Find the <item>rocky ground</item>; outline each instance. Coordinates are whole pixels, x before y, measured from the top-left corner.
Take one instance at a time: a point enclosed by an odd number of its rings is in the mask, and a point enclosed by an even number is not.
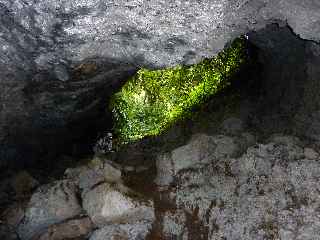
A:
[[[75,239],[103,240],[108,239],[114,240],[125,239],[131,240],[156,239],[170,240],[174,239],[189,240],[200,239],[207,240],[247,240],[251,239],[312,240],[319,239],[320,233],[320,162],[320,145],[298,137],[280,134],[271,134],[265,141],[260,142],[255,134],[249,131],[241,120],[233,117],[224,120],[215,134],[195,133],[182,144],[155,152],[151,155],[145,150],[134,156],[122,152],[105,155],[95,155],[83,164],[65,170],[62,178],[43,185],[26,171],[19,172],[1,182],[2,195],[0,199],[2,205],[0,232],[1,239],[42,240],[48,239],[52,240]],[[121,163],[120,157],[124,163],[124,158],[136,159],[130,166]],[[149,164],[144,164],[144,158],[149,158]]]

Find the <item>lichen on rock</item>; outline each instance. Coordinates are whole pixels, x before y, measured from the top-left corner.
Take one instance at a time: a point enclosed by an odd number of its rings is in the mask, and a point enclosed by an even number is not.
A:
[[[231,77],[236,73],[247,60],[245,38],[238,38],[227,48],[212,59],[205,59],[201,62],[195,65],[185,66],[180,65],[172,68],[156,70],[140,69],[135,76],[129,79],[119,92],[113,95],[110,104],[114,119],[114,131],[120,143],[126,143],[140,139],[149,136],[155,136],[161,133],[173,124],[182,119],[191,115],[194,108],[205,102],[211,96],[215,94],[229,85]]]

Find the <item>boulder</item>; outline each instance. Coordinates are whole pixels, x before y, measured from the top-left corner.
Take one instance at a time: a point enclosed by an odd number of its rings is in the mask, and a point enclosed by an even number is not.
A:
[[[121,169],[120,165],[117,164],[109,160],[104,157],[95,155],[86,165],[82,165],[74,168],[69,168],[65,170],[64,176],[69,179],[75,182],[79,187],[83,196],[95,186],[104,182],[115,183],[121,183],[122,181],[121,175],[122,175]]]
[[[230,158],[236,156],[240,153],[242,147],[247,145],[246,140],[241,140],[246,142],[242,144],[240,140],[237,138],[221,135],[211,136],[203,134],[197,134],[192,136],[190,140],[187,144],[175,149],[170,153],[166,153],[158,155],[156,160],[157,170],[157,176],[154,182],[159,185],[169,185],[173,180],[175,175],[177,175],[180,171],[185,169],[196,168],[200,165],[208,164],[213,163],[222,158]]]
[[[33,238],[39,235],[45,231],[49,226],[55,224],[60,223],[66,220],[74,217],[82,213],[82,209],[77,195],[77,189],[76,185],[72,182],[68,180],[60,180],[62,181],[57,181],[50,184],[39,187],[37,191],[33,194],[26,210],[24,219],[19,225],[17,230],[20,238],[23,240],[28,240]]]
[[[171,155],[174,167],[174,174],[178,173],[180,170],[192,167],[198,164],[206,164],[211,162],[222,157],[231,157],[236,155],[239,150],[239,147],[237,143],[233,138],[226,136],[220,135],[214,136],[210,136],[203,134],[199,134],[193,136],[188,144],[176,149],[172,151]]]
[[[257,144],[249,148],[240,158],[221,158],[214,165],[202,164],[192,169],[180,171],[176,177],[176,189],[175,196],[172,200],[177,204],[178,208],[187,210],[192,216],[196,216],[207,230],[207,236],[203,239],[218,239],[222,236],[229,240],[246,239],[317,239],[320,231],[320,220],[318,212],[320,195],[318,190],[319,186],[320,162],[316,159],[312,159],[314,154],[310,154],[311,158],[306,158],[299,144],[299,139],[289,136],[273,139],[276,141],[263,144]]]
[[[107,224],[118,223],[134,223],[138,221],[153,221],[155,217],[153,201],[144,199],[143,197],[135,193],[124,186],[120,184],[102,183],[94,188],[83,196],[83,207],[93,222],[96,226],[101,227]]]

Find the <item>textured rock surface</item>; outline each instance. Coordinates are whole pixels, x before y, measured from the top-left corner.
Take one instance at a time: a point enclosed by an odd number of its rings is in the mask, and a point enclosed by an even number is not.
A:
[[[149,222],[135,222],[137,223],[130,224],[108,225],[94,232],[90,238],[90,240],[103,240],[107,239],[112,240],[118,240],[122,239],[129,240],[141,240],[146,239],[147,234],[150,232],[151,227],[151,223]]]
[[[172,190],[172,199],[180,209],[184,209],[200,220],[207,230],[203,231],[206,235],[200,239],[218,239],[222,238],[230,240],[243,239],[280,239],[284,240],[297,239],[318,239],[320,230],[319,205],[319,188],[320,160],[314,149],[304,146],[298,138],[289,136],[274,135],[267,144],[258,144],[249,148],[240,158],[229,158],[223,157],[216,159],[209,164],[201,163],[190,168],[181,169],[175,176],[175,186]],[[169,215],[164,218],[168,220]]]
[[[118,185],[112,184],[104,183],[97,186],[83,196],[83,207],[86,211],[95,225],[101,227],[107,224],[114,223],[134,223],[143,220],[152,222],[155,216],[153,202],[150,200],[145,200],[132,192],[128,189],[122,185]]]
[[[179,210],[176,212],[166,212],[166,213],[163,218],[163,224],[162,222],[163,228],[163,234],[166,239],[179,239],[184,240],[188,239],[188,230],[186,226],[186,222],[187,220],[186,215],[183,210]]]
[[[0,99],[0,153],[2,165],[14,162],[27,162],[31,159],[60,151],[75,138],[83,135],[83,124],[75,128],[67,127],[80,122],[101,118],[101,112],[105,105],[103,101],[117,85],[139,66],[161,67],[181,63],[194,63],[205,57],[212,56],[224,47],[226,43],[240,34],[261,29],[268,23],[277,22],[286,22],[296,34],[305,39],[316,41],[320,41],[320,6],[317,1],[299,0],[266,0],[250,1],[246,0],[164,1],[112,1],[90,0],[86,1],[68,0],[63,1],[53,0],[48,1],[28,0],[0,0],[0,70],[1,74],[0,87],[1,92]],[[315,43],[309,50],[316,52],[318,47]],[[309,66],[308,72],[318,71],[315,67]]]
[[[82,237],[86,237],[93,229],[93,225],[90,219],[88,218],[82,218],[80,219],[76,219],[68,221],[63,223],[50,226],[46,231],[38,240],[59,240],[74,239]]]
[[[53,224],[59,223],[63,221],[76,216],[80,214],[82,210],[78,200],[76,192],[77,192],[76,186],[72,182],[65,180],[61,181],[58,181],[51,184],[42,186],[35,192],[31,198],[23,220],[18,227],[18,232],[19,236],[22,240],[26,240],[31,239],[36,236],[41,234],[48,227]]]
[[[198,134],[193,136],[187,144],[176,149],[169,153],[165,153],[158,156],[156,161],[157,167],[157,177],[155,180],[155,184],[162,186],[169,185],[174,179],[178,172],[184,169],[197,169],[199,165],[210,164],[222,158],[228,158],[235,157],[247,148],[250,143],[245,136],[243,137],[232,137],[223,135],[211,136],[204,134]]]

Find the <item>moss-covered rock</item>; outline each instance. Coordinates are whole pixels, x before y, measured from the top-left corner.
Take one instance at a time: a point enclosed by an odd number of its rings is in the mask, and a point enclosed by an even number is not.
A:
[[[231,45],[231,46],[220,53],[213,59],[206,59],[198,64],[190,66],[177,66],[173,68],[158,70],[141,69],[111,98],[110,107],[112,111],[114,119],[114,132],[121,144],[137,140],[147,136],[153,136],[158,135],[177,121],[182,119],[191,115],[194,108],[205,102],[208,98],[227,86],[230,85],[230,79],[240,68],[247,60],[245,39],[239,37]]]

